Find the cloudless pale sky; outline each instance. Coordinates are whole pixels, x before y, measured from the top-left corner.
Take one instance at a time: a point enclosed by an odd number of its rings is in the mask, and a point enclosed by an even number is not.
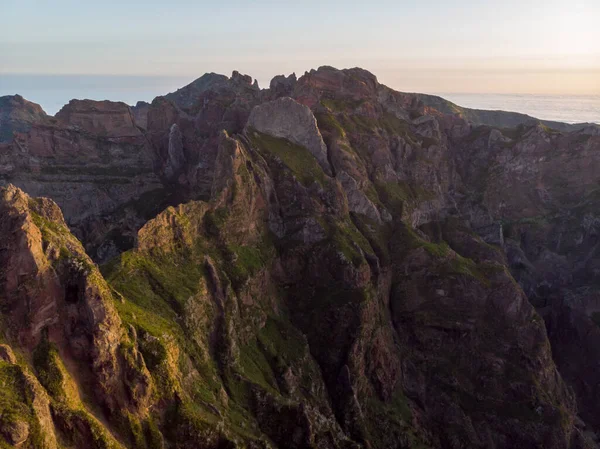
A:
[[[600,94],[600,0],[402,0],[369,2],[322,0],[267,1],[139,0],[0,0],[0,74],[69,74],[164,75],[194,78],[206,72],[230,73],[235,69],[257,78],[263,88],[275,74],[298,73],[326,64],[341,68],[359,66],[374,72],[382,83],[403,91],[581,94]]]

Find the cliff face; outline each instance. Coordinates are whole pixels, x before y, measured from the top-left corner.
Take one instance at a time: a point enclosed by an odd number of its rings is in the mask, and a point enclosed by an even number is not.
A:
[[[15,428],[23,429],[23,440],[16,443],[14,435],[7,437],[7,443],[29,447],[57,447],[57,441],[80,446],[87,444],[93,434],[95,447],[121,447],[101,423],[107,416],[114,420],[121,419],[134,412],[137,420],[145,416],[150,392],[150,378],[140,354],[133,345],[116,311],[111,291],[96,267],[85,253],[79,241],[71,235],[56,204],[45,198],[33,199],[12,185],[2,189],[0,202],[2,246],[0,279],[3,334],[9,352],[17,352],[21,357],[7,357],[2,365],[5,375],[15,376],[14,392],[3,391],[2,430],[5,436]]]
[[[124,249],[131,247],[136,231],[146,220],[159,211],[145,204],[149,195],[153,198],[160,197],[165,188],[154,171],[154,153],[146,138],[134,123],[129,107],[121,103],[86,101],[72,101],[61,110],[55,118],[47,117],[31,124],[26,131],[15,130],[12,142],[2,147],[0,154],[0,183],[14,183],[33,195],[52,197],[61,207],[69,225],[84,242],[88,251],[98,260],[106,260]]]
[[[278,77],[262,92],[250,78],[235,72],[231,78],[209,73],[171,95],[131,108],[111,102],[71,102],[54,118],[42,117],[0,149],[5,182],[15,182],[0,191],[0,307],[3,342],[0,348],[0,373],[16,387],[0,393],[0,433],[8,444],[24,447],[247,448],[515,448],[596,448],[598,376],[596,266],[596,198],[600,137],[584,131],[566,134],[535,124],[509,129],[480,126],[425,105],[417,95],[394,92],[365,70],[322,68],[300,76]],[[84,250],[90,248],[98,262],[118,253],[99,270]],[[140,173],[120,177],[115,167],[135,167]],[[89,192],[72,200],[78,182]],[[26,193],[47,195],[63,206],[63,211],[50,199],[29,197]],[[112,248],[117,232],[130,240]],[[107,197],[104,209],[91,208]]]

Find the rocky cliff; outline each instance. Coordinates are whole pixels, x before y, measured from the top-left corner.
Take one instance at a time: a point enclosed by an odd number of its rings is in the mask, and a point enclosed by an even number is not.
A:
[[[73,101],[54,117],[19,113],[24,125],[7,124],[11,138],[0,147],[3,187],[0,196],[0,380],[0,446],[98,448],[595,448],[598,423],[599,338],[597,208],[600,137],[584,130],[568,133],[533,123],[511,128],[479,124],[424,103],[422,96],[392,91],[365,70],[323,67],[300,76],[277,77],[262,91],[250,77],[234,72],[231,78],[210,73],[172,94],[132,108],[120,103]]]

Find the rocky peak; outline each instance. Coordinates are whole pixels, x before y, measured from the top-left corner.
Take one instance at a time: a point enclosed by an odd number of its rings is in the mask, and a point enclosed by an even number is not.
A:
[[[242,97],[246,99],[250,99],[256,97],[260,94],[260,90],[257,85],[252,83],[252,79],[250,76],[241,74],[237,71],[233,71],[231,78],[213,73],[208,73],[197,79],[188,85],[177,90],[176,92],[165,95],[166,98],[172,101],[179,107],[187,111],[191,111],[194,113],[206,106],[207,101],[217,98],[222,99],[227,97],[231,98]]]
[[[27,100],[20,95],[14,95],[0,96],[0,111],[4,114],[19,113],[24,116],[29,115],[28,119],[32,121],[46,117],[46,114],[43,110],[40,105]]]
[[[185,108],[192,107],[202,93],[213,89],[217,89],[227,84],[229,79],[227,76],[214,73],[206,73],[189,84],[172,93],[170,93],[164,96],[165,98],[170,100],[180,107]]]
[[[356,68],[339,70],[328,66],[323,66],[318,69],[307,72],[298,80],[294,93],[294,97],[302,98],[301,102],[311,107],[317,104],[320,97],[329,98],[347,98],[356,100],[368,98],[372,98],[376,95],[379,84],[376,77],[368,71]]]
[[[140,127],[145,130],[147,127],[147,117],[148,111],[150,107],[150,104],[144,101],[138,101],[131,109],[133,113],[136,125]]]
[[[142,132],[137,128],[133,114],[130,108],[127,104],[120,102],[104,101],[82,100],[72,100],[55,115],[56,118],[69,125],[96,135],[108,137],[126,137],[139,136]]]
[[[33,123],[43,121],[48,117],[41,107],[37,104],[29,101],[18,95],[4,96],[0,97],[0,143],[11,141],[15,132],[25,132],[30,128]]]
[[[230,79],[232,81],[240,84],[254,87],[253,80],[251,76],[243,74],[240,74],[238,71],[234,70]]]
[[[287,77],[284,75],[277,75],[271,80],[269,89],[273,95],[277,98],[283,96],[290,96],[295,86],[297,81],[296,74],[292,73]]]

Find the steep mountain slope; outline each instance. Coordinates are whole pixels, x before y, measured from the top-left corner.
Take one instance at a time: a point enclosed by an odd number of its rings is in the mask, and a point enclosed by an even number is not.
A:
[[[42,117],[0,149],[4,166],[12,166],[3,179],[16,183],[0,190],[0,304],[3,344],[0,348],[0,369],[6,389],[0,399],[0,432],[7,444],[27,447],[230,448],[424,448],[596,448],[598,359],[596,313],[596,198],[600,137],[584,131],[566,134],[535,124],[509,129],[480,126],[426,106],[417,95],[399,93],[379,84],[373,75],[361,69],[339,70],[324,66],[301,77],[277,77],[261,92],[248,76],[207,74],[183,89],[132,110],[119,103],[71,102],[54,118]],[[100,212],[72,202],[63,189],[72,189],[67,170],[95,167],[84,181],[90,201],[98,201],[101,180],[115,188],[114,166],[143,168],[143,172],[123,179],[122,197],[109,190],[110,205]],[[66,225],[70,224],[98,261],[120,252],[99,271]],[[47,195],[65,206],[66,223],[52,200],[32,198],[22,191]],[[44,169],[59,167],[53,177],[35,178],[34,162]],[[109,246],[116,233],[130,237],[122,246]]]
[[[130,418],[138,423],[147,413],[151,384],[144,362],[123,326],[114,306],[111,290],[78,241],[70,233],[56,204],[47,199],[33,199],[15,187],[2,188],[0,205],[2,245],[0,265],[1,304],[3,331],[2,339],[11,345],[3,347],[8,355],[1,363],[5,385],[11,388],[2,391],[2,431],[8,443],[31,448],[78,447],[122,447],[102,424],[105,413],[116,419]],[[14,433],[15,428],[20,429],[17,437]]]

